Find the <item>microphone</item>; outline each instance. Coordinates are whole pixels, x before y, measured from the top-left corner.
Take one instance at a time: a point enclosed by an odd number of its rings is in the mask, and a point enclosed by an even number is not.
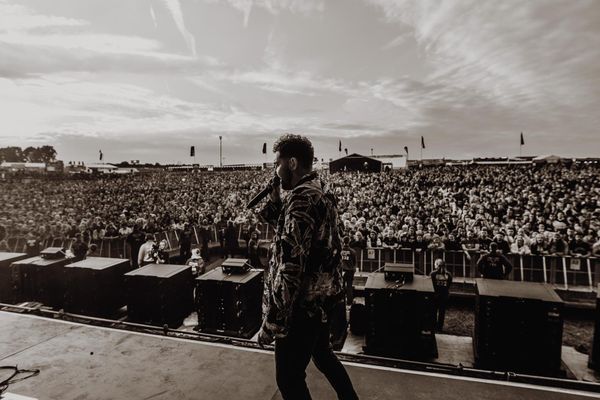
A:
[[[260,201],[271,193],[274,187],[278,187],[280,184],[280,179],[278,175],[275,175],[269,182],[267,186],[259,193],[250,200],[247,204],[246,208],[249,209],[257,205]]]

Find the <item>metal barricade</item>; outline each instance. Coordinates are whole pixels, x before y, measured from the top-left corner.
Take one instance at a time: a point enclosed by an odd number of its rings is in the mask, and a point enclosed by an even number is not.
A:
[[[466,278],[466,259],[465,255],[463,251],[448,251],[444,253],[444,259],[447,271],[448,270],[452,275],[455,282],[459,278]]]
[[[166,232],[165,232],[168,244],[169,244],[169,249],[177,249],[180,247],[178,234],[175,230],[171,230]]]
[[[593,281],[591,269],[591,263],[589,258],[573,257],[564,257],[565,261],[566,279],[568,285],[579,286],[587,286],[593,289]]]

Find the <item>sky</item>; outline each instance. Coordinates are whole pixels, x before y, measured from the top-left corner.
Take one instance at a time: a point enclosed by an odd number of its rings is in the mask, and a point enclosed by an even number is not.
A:
[[[283,133],[305,134],[312,140],[317,158],[338,158],[338,141],[353,154],[403,154],[407,145],[410,159],[421,158],[421,135],[425,142],[422,158],[461,158],[526,155],[600,156],[600,1],[594,0],[207,0],[0,0],[0,147],[53,145],[62,161],[96,161],[101,149],[107,162],[138,160],[142,162],[219,164],[219,135],[222,139],[223,164],[272,162],[271,144]],[[195,160],[188,155],[191,145],[196,146]],[[519,147],[519,133],[524,132],[525,146]],[[261,151],[265,141],[270,151],[265,157]]]

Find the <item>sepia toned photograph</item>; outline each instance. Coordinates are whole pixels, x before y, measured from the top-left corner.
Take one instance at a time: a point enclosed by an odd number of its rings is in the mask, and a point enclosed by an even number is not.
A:
[[[334,399],[581,400],[600,397],[600,0],[0,0],[0,400],[321,400]]]

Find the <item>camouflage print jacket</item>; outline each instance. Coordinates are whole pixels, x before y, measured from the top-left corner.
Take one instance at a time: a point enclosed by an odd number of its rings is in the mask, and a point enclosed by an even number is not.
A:
[[[275,231],[263,297],[263,320],[262,329],[270,338],[282,338],[287,335],[293,313],[300,310],[311,315],[319,315],[326,321],[327,313],[342,294],[341,265],[340,257],[341,245],[335,197],[318,177],[315,171],[303,177],[283,202],[274,203],[269,201],[260,214],[263,219],[274,227]]]

